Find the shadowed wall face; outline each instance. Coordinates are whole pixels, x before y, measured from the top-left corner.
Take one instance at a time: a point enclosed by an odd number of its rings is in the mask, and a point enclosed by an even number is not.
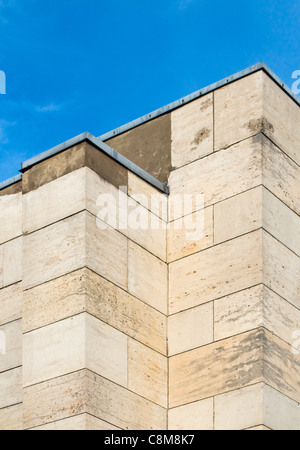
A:
[[[107,143],[148,172],[171,186],[168,197],[86,142],[39,163],[24,173],[22,182],[0,191],[0,332],[5,334],[5,352],[0,353],[0,429],[155,429],[185,430],[256,429],[299,429],[300,417],[300,184],[300,107],[267,75],[260,71],[225,86],[175,110],[111,139]],[[107,216],[99,216],[102,196],[110,199],[106,215],[114,213],[114,205],[127,204],[130,218],[147,217],[147,227],[131,226],[117,228],[106,224]],[[173,206],[186,195],[193,199],[200,195],[203,203],[191,202],[188,211]],[[202,226],[200,235],[195,232],[200,222]],[[117,219],[125,213],[119,208]],[[159,203],[150,202],[159,197]]]
[[[169,113],[154,119],[136,128],[134,128],[122,134],[107,140],[106,143],[113,148],[163,183],[168,181],[168,177],[172,167],[171,162],[171,114]]]

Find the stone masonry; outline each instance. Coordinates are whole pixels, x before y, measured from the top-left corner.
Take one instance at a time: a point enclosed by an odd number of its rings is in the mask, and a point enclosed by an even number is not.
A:
[[[300,105],[265,67],[261,65],[177,105],[151,117],[101,138],[114,152],[109,156],[89,138],[82,138],[23,168],[22,177],[1,187],[0,194],[0,337],[5,338],[5,351],[0,352],[0,429],[75,430],[149,430],[300,429]],[[99,195],[106,195],[148,218],[148,228],[105,226],[105,219],[99,217]],[[187,211],[169,206],[185,195],[201,195],[204,201],[201,207],[194,205]],[[197,212],[202,218],[204,228],[200,238],[187,239],[187,222],[196,223]],[[118,159],[119,153],[153,177],[148,179]],[[123,214],[119,207],[117,219]]]

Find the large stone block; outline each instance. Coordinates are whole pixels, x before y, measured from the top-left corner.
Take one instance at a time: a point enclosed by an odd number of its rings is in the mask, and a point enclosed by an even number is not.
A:
[[[260,383],[216,396],[214,400],[215,404],[215,430],[241,430],[263,425],[265,424],[264,419],[264,410],[265,406],[264,399],[264,383]]]
[[[198,159],[213,152],[214,133],[213,128],[213,94],[210,93],[173,111],[171,115],[172,133],[171,139],[172,161],[172,165],[175,169]]]
[[[9,195],[5,195],[0,197],[0,209],[1,213],[0,226],[0,244],[20,236],[22,235],[22,194],[20,193]]]
[[[269,125],[266,129],[265,133],[277,146],[299,165],[300,165],[300,148],[299,144],[300,140],[300,112],[299,105],[280,88],[267,74],[263,73],[263,116]]]
[[[170,406],[173,407],[242,388],[260,382],[264,382],[297,402],[300,398],[300,356],[293,350],[292,346],[263,328],[259,328],[200,348],[170,358]]]
[[[170,282],[169,291],[169,306],[171,314],[190,308],[247,288],[262,282],[262,231],[259,230],[254,232],[203,251],[194,255],[184,258],[169,265]]]
[[[300,416],[300,404],[287,397],[278,391],[263,383],[259,383],[251,386],[224,394],[215,397],[215,430],[222,430],[261,429],[284,430],[299,430]]]
[[[88,314],[84,313],[25,334],[23,340],[23,385],[27,386],[82,369],[87,368],[127,387],[127,336]]]
[[[104,322],[163,354],[166,354],[166,317],[155,309],[88,269],[81,269],[26,291],[23,295],[23,331],[27,332],[81,313],[87,312]]]
[[[131,172],[128,172],[128,196],[133,199],[137,198],[139,203],[150,211],[155,215],[162,219],[164,222],[168,222],[168,195],[163,193],[155,188],[153,186]]]
[[[78,214],[24,237],[24,248],[23,257],[24,267],[23,288],[27,289],[51,280],[86,266],[114,282],[122,287],[127,287],[127,239],[120,233],[112,229],[100,229],[97,225],[95,217],[86,211]]]
[[[32,232],[63,219],[85,209],[86,205],[86,168],[81,168],[48,183],[23,195],[23,229],[24,233]]]
[[[83,212],[24,237],[23,250],[23,289],[25,290],[35,286],[59,277],[73,271],[86,265],[86,213]]]
[[[299,187],[300,173],[300,167],[268,139],[262,135],[258,135],[255,139],[261,146],[263,153],[262,165],[263,185],[271,192],[299,215],[300,213],[300,191]]]
[[[0,325],[14,321],[20,319],[22,316],[22,287],[21,283],[17,283],[0,290]]]
[[[184,202],[184,195],[188,196],[194,200],[198,194],[204,196],[204,207],[208,206],[262,184],[262,171],[261,167],[262,155],[262,145],[261,140],[256,137],[245,140],[232,146],[226,150],[217,152],[174,171],[170,174],[169,183],[171,190],[170,201],[176,196],[181,196]],[[175,211],[171,210],[170,220],[176,219],[182,216],[182,211],[177,207]],[[195,208],[190,213],[195,212]]]
[[[37,286],[23,292],[23,332],[26,333],[34,330],[76,315],[87,311],[86,304],[86,296],[87,292],[86,283],[86,277],[87,269],[81,269]]]
[[[171,408],[217,395],[232,390],[238,389],[242,387],[262,381],[263,373],[263,339],[264,333],[261,329],[249,332],[220,341],[171,357],[169,365],[169,390],[170,397],[169,402]]]
[[[215,142],[215,150],[220,150],[256,134],[262,131],[269,126],[268,121],[262,122],[263,112],[263,71],[258,72],[227,85],[222,88],[215,91],[214,98]]]
[[[200,401],[191,403],[175,408],[169,410],[168,415],[168,430],[214,430],[214,402],[213,398],[209,398]]]
[[[167,314],[167,301],[168,291],[167,268],[167,264],[166,264],[139,246],[129,241],[128,256],[128,291],[132,294],[164,314]]]
[[[123,288],[127,289],[127,238],[119,232],[111,228],[100,229],[99,222],[96,221],[96,217],[86,212],[86,266],[110,281]]]
[[[300,217],[284,203],[263,186],[259,186],[255,188],[225,200],[214,205],[214,236],[216,244],[249,232],[262,227],[289,248],[300,256],[300,236],[298,231],[300,227]]]
[[[76,416],[71,417],[57,421],[44,425],[32,429],[30,430],[47,431],[83,431],[87,430],[89,431],[106,430],[104,431],[113,430],[120,430],[119,428],[112,425],[88,414],[84,413]]]
[[[159,216],[151,212],[152,209],[159,213],[159,202],[162,201],[164,210],[167,207],[166,196],[144,182],[139,192],[135,192],[131,189],[127,191],[127,187],[123,187],[126,191],[124,192],[106,181],[87,168],[87,208],[92,214],[98,218],[97,224],[101,227],[105,224],[117,230],[125,236],[132,240],[162,259],[166,260],[166,223],[161,220]],[[158,203],[154,200],[154,207],[151,206],[153,195],[159,196]],[[144,184],[147,192],[143,193]],[[139,186],[135,183],[133,186]]]
[[[195,307],[168,317],[168,340],[169,356],[190,350],[212,342],[214,329],[213,322],[213,301],[205,304]]]
[[[214,242],[217,244],[233,238],[250,232],[262,227],[263,204],[262,193],[262,187],[260,186],[254,188],[218,203],[214,205]]]
[[[265,232],[263,234],[263,245],[262,249],[263,257],[263,278],[264,282],[268,287],[294,305],[299,308],[300,294],[300,257],[288,249],[276,239]]]
[[[23,408],[21,403],[16,405],[0,409],[0,430],[5,431],[19,431],[23,430]]]
[[[167,383],[168,361],[166,357],[159,354],[153,350],[134,340],[129,339],[128,344],[128,388],[132,391],[166,408],[167,408],[168,388]]]
[[[18,282],[22,281],[22,243],[23,239],[24,238],[20,237],[0,245],[0,288],[6,287]]]
[[[0,372],[2,372],[18,367],[22,365],[22,320],[16,320],[18,321],[11,322],[5,325],[0,326],[0,333],[4,333],[5,337],[5,354],[0,354]]]
[[[22,402],[22,369],[23,368],[19,367],[2,373],[0,373],[0,410],[9,406],[16,405]]]
[[[87,294],[87,311],[94,316],[131,337],[162,354],[166,356],[167,346],[167,320],[165,315],[150,306],[117,286],[94,273],[88,270],[85,279]]]
[[[87,413],[119,428],[131,430],[166,429],[166,410],[138,395],[98,375],[87,370],[83,370],[71,374],[29,387],[24,389],[24,428],[31,428],[61,420],[76,415]]]
[[[167,232],[167,253],[168,263],[200,251],[213,245],[213,208],[212,206],[199,211],[195,212],[190,215],[178,219],[170,223]]]

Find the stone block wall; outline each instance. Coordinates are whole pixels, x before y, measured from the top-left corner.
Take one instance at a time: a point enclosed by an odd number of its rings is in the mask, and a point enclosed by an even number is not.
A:
[[[0,354],[0,429],[65,429],[144,430],[300,429],[300,328],[300,107],[261,69],[107,141],[112,146],[160,180],[169,182],[170,196],[166,195],[88,142],[83,142],[34,165],[23,173],[22,181],[0,191],[0,332],[5,338],[6,354]],[[187,195],[194,199],[200,195],[203,203],[194,202],[187,210],[175,207],[177,199]],[[187,238],[191,223],[198,227],[202,222],[202,234]],[[103,198],[107,198],[106,215],[100,215]],[[116,210],[117,226],[107,225]],[[143,142],[151,158],[147,159],[142,150]],[[147,221],[147,228],[138,226],[141,218]]]

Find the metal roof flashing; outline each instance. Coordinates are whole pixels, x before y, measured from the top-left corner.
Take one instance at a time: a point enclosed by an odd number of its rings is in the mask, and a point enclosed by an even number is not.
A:
[[[163,192],[169,195],[169,188],[167,183],[163,183],[158,180],[116,151],[104,142],[112,138],[165,114],[174,110],[196,99],[256,72],[262,70],[272,78],[275,83],[277,83],[300,107],[300,98],[292,92],[292,90],[284,83],[262,62],[261,62],[215,83],[154,111],[150,113],[98,137],[94,136],[88,132],[83,133],[22,163],[22,167],[20,171],[22,173],[40,162],[45,160],[69,148],[85,141],[89,142],[101,151],[105,153],[132,172]],[[22,175],[18,175],[0,183],[0,190],[1,190],[22,180]]]
[[[0,182],[0,191],[21,181],[22,179],[22,175],[20,174],[2,182]]]
[[[85,132],[63,143],[22,163],[21,173],[26,171],[38,163],[66,150],[85,141],[90,143],[126,168],[158,189],[167,194],[169,194],[169,188],[167,183],[163,183],[158,180],[119,153],[108,145],[101,141],[101,139],[94,136],[88,132]]]

